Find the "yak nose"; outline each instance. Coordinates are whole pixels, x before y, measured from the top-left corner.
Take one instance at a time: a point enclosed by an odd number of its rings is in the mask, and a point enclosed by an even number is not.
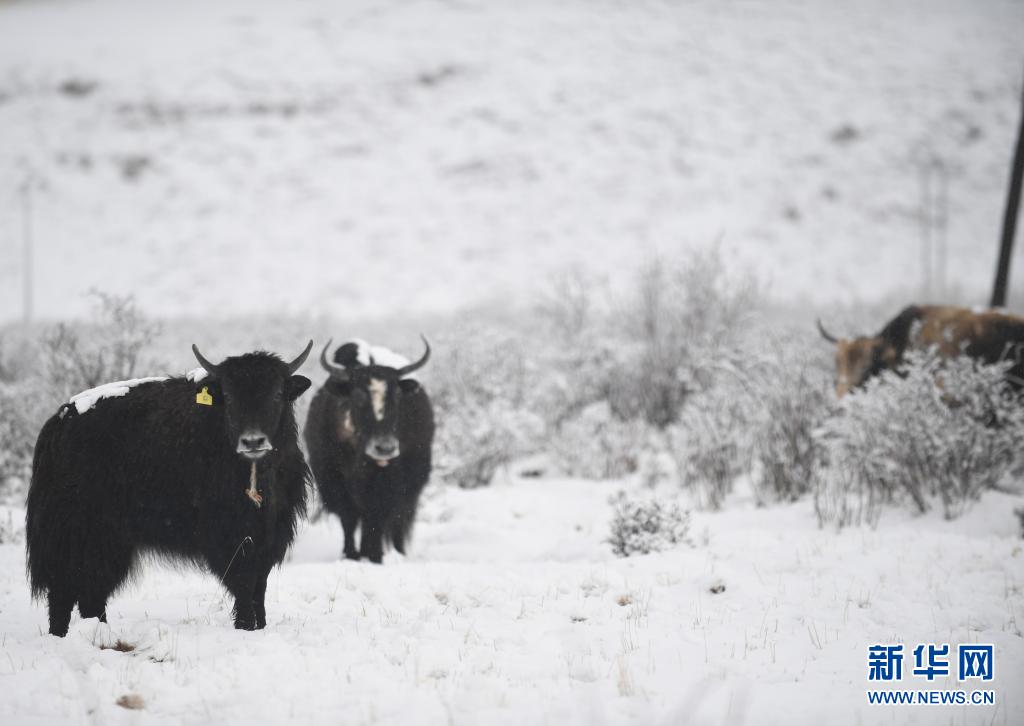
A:
[[[261,458],[264,454],[272,448],[266,435],[258,431],[245,431],[239,438],[237,452],[244,455],[249,458],[254,459]]]
[[[398,456],[399,452],[399,443],[396,437],[392,436],[376,437],[371,440],[367,453],[373,458],[379,461],[387,461]]]

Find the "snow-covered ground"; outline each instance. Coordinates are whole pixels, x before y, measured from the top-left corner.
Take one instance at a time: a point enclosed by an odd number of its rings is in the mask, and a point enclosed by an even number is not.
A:
[[[29,601],[21,544],[0,545],[0,722],[5,724],[122,723],[682,724],[1023,723],[1024,671],[1024,550],[1011,509],[1021,499],[993,493],[956,523],[887,513],[881,528],[819,531],[809,503],[758,510],[739,496],[724,513],[694,513],[690,547],[636,558],[615,559],[606,543],[610,510],[607,499],[622,483],[502,477],[492,488],[473,491],[434,488],[425,503],[410,558],[389,554],[383,566],[339,561],[340,526],[326,519],[304,528],[290,560],[272,574],[268,591],[268,628],[252,634],[231,630],[230,605],[212,577],[153,566],[109,605],[110,627],[75,617],[66,640],[45,635],[45,609]],[[894,643],[993,643],[997,706],[873,706],[866,703],[868,645]],[[115,705],[124,696],[138,697],[139,711]],[[130,653],[106,648],[120,640],[135,647]],[[927,688],[926,680],[911,678],[903,686]],[[932,688],[956,687],[955,681],[940,678]]]
[[[163,316],[271,313],[349,315],[453,310],[483,300],[521,302],[552,273],[574,265],[621,282],[621,271],[657,249],[667,254],[720,239],[732,259],[761,273],[780,299],[824,303],[912,297],[984,302],[992,278],[1020,93],[1024,4],[1016,0],[888,0],[608,1],[523,2],[336,0],[177,2],[22,0],[0,5],[0,320],[20,316],[24,183],[31,178],[37,315],[59,319],[88,309],[81,293],[90,288],[137,295],[144,311]],[[949,168],[948,292],[921,293],[921,164],[933,155]],[[1015,271],[1011,303],[1024,304],[1023,270]]]

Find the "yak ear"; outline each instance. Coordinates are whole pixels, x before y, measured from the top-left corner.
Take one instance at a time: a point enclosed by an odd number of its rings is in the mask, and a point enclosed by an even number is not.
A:
[[[341,397],[346,397],[352,392],[352,382],[347,380],[343,381],[333,377],[329,377],[325,384],[325,388],[333,395]]]
[[[285,389],[287,397],[291,401],[295,400],[311,386],[311,379],[301,375],[292,375],[286,382]]]
[[[413,394],[420,390],[420,386],[418,380],[407,378],[399,380],[399,386],[402,392],[406,394]]]

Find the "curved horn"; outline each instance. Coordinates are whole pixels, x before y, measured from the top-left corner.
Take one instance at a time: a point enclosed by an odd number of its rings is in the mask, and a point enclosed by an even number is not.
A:
[[[313,346],[313,341],[312,338],[299,356],[289,363],[287,365],[289,375],[294,374],[305,362]]]
[[[403,377],[419,369],[425,365],[429,359],[431,352],[430,346],[426,338],[421,334],[420,336],[425,346],[425,351],[422,357],[416,362],[401,368],[397,371],[399,378]]]
[[[837,343],[838,339],[834,336],[827,332],[822,323],[820,319],[817,319],[817,327],[822,337],[827,341],[831,343]]]
[[[327,353],[332,343],[333,339],[329,339],[321,353],[320,360],[322,367],[333,377],[343,380],[347,380],[348,376],[347,370],[344,366],[334,363],[327,358]]]
[[[213,364],[204,357],[200,352],[198,348],[195,344],[192,344],[192,350],[199,364],[210,374],[216,374],[218,371],[218,366]]]

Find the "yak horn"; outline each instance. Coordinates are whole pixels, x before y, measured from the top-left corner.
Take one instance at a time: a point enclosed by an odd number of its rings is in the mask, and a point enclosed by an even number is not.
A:
[[[321,366],[332,376],[340,380],[348,380],[348,373],[346,367],[332,362],[327,358],[327,353],[332,343],[333,339],[329,339],[322,351],[320,357]]]
[[[416,362],[401,368],[397,371],[399,378],[403,377],[419,369],[425,365],[429,359],[431,352],[430,346],[426,338],[421,334],[420,336],[425,346],[425,351],[422,357]]]
[[[218,366],[213,364],[204,357],[198,349],[197,345],[193,344],[192,349],[194,355],[201,366],[210,374],[216,374],[218,370]]]
[[[311,339],[301,354],[287,365],[289,375],[294,374],[305,362],[313,346],[313,340]]]
[[[820,319],[817,319],[817,327],[822,337],[827,341],[831,343],[837,343],[838,339],[834,336],[827,332],[822,324]]]

